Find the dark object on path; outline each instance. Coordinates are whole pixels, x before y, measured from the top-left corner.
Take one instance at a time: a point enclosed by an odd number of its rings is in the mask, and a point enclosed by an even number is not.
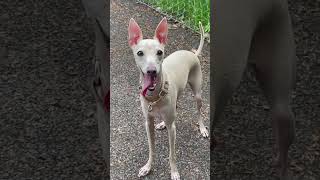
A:
[[[109,17],[107,13],[109,12],[109,2],[102,0],[82,0],[84,6],[89,16],[92,17],[94,26],[95,34],[95,55],[93,60],[95,71],[95,75],[94,79],[92,83],[92,91],[95,96],[96,100],[96,118],[98,121],[99,134],[104,156],[107,166],[107,172],[109,172],[109,147],[110,147],[109,143],[110,131],[109,133],[110,125],[110,113],[109,115],[110,107],[110,62],[109,51],[110,47],[109,28]]]

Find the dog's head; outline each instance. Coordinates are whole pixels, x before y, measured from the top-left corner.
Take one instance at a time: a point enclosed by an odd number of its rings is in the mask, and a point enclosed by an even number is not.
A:
[[[155,33],[153,39],[143,39],[142,31],[139,26],[134,19],[130,19],[128,30],[128,34],[129,36],[128,41],[129,45],[133,51],[135,61],[137,65],[144,77],[144,82],[149,90],[152,90],[156,84],[156,80],[159,75],[161,71],[161,65],[163,61],[164,57],[164,47],[167,42],[167,36],[168,30],[167,19],[163,18],[156,28]]]

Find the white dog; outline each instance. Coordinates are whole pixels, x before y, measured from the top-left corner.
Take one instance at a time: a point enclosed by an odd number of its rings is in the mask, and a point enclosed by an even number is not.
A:
[[[175,180],[179,180],[180,176],[177,169],[176,162],[175,148],[176,130],[175,122],[176,116],[176,106],[178,98],[188,83],[191,87],[197,103],[198,115],[198,120],[200,131],[203,137],[208,137],[208,132],[201,117],[202,100],[201,95],[202,73],[199,59],[197,57],[200,53],[204,44],[203,29],[200,22],[201,38],[199,48],[195,53],[190,51],[183,50],[177,51],[173,53],[164,59],[164,48],[167,41],[168,26],[166,18],[163,18],[157,27],[153,39],[143,39],[142,33],[138,24],[131,18],[128,29],[129,39],[128,38],[129,44],[133,52],[136,64],[140,71],[141,93],[140,97],[143,114],[146,119],[146,128],[149,146],[149,161],[139,170],[139,177],[147,175],[150,172],[154,156],[155,147],[154,132],[154,119],[156,115],[159,115],[163,121],[155,127],[158,129],[162,129],[166,127],[168,131],[170,150],[169,158],[171,171],[171,179]]]

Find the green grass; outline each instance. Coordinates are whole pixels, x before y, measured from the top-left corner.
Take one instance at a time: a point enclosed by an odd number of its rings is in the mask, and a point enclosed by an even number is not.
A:
[[[210,0],[138,0],[147,4],[148,4],[155,9],[156,9],[163,13],[167,14],[171,16],[175,19],[181,22],[192,29],[196,31],[199,31],[199,21],[201,22],[204,28],[205,32],[210,32]]]

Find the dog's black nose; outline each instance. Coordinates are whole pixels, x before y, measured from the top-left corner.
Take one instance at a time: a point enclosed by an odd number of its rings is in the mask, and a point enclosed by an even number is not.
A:
[[[155,75],[156,74],[156,70],[147,70],[147,74],[150,75]]]

